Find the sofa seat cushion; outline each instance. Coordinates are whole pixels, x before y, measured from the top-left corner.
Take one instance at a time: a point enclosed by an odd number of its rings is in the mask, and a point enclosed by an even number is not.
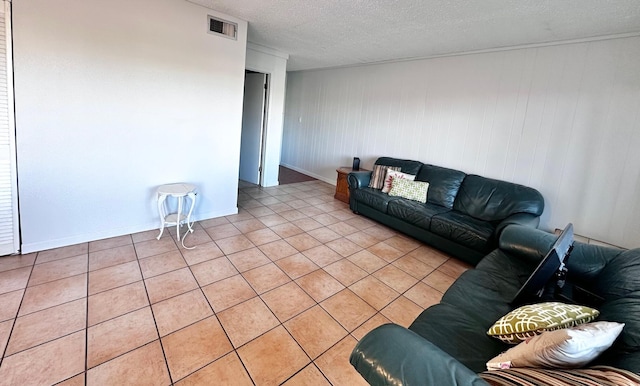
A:
[[[501,279],[490,274],[476,269],[471,269],[464,272],[450,287],[443,296],[441,302],[451,305],[464,310],[469,316],[474,318],[479,325],[486,327],[487,330],[501,317],[513,309],[509,302],[513,296],[511,293],[512,283],[503,283]]]
[[[441,206],[427,203],[425,204],[415,201],[397,198],[389,202],[388,207],[388,214],[396,217],[404,221],[429,231],[431,219],[434,215],[447,212],[451,210]]]
[[[431,223],[430,231],[436,234],[473,249],[487,252],[495,246],[494,241],[492,237],[495,229],[490,223],[477,219],[456,211],[450,211],[448,212],[436,215],[432,218]]]
[[[486,370],[486,361],[506,350],[508,346],[498,340],[488,337],[483,329],[484,325],[462,308],[446,303],[439,303],[423,311],[410,326],[409,329],[420,335],[453,357],[476,373]]]
[[[392,197],[385,193],[383,193],[379,190],[370,188],[364,188],[358,189],[353,192],[353,198],[360,203],[364,204],[373,208],[383,213],[387,214],[387,207],[389,202],[398,198]]]
[[[476,265],[475,270],[482,272],[486,275],[493,277],[493,280],[501,285],[496,287],[501,292],[505,302],[511,302],[518,291],[544,256],[540,256],[536,259],[527,260],[524,258],[514,258],[513,255],[501,248],[492,251],[488,254]],[[512,246],[513,250],[517,247]]]

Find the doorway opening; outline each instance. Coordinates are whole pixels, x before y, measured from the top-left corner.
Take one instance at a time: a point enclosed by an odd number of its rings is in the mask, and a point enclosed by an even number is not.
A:
[[[239,180],[252,184],[262,186],[263,184],[263,167],[264,163],[267,114],[268,108],[269,74],[245,70],[244,97],[241,136],[240,163],[239,168]]]

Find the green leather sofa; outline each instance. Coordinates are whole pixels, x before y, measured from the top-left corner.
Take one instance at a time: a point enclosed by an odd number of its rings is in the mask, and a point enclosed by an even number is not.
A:
[[[514,308],[510,301],[556,239],[554,235],[529,227],[510,225],[502,232],[498,248],[482,259],[476,267],[463,273],[443,296],[441,302],[423,311],[407,329],[394,324],[383,325],[371,331],[360,340],[351,354],[350,362],[371,385],[483,385],[487,384],[476,374],[486,370],[486,361],[511,347],[485,334],[494,322]],[[576,242],[568,262],[568,280],[603,297],[606,301],[598,307],[600,314],[598,320],[626,323],[624,330],[613,345],[588,366],[607,365],[640,373],[640,249],[624,250],[603,247]]]
[[[425,181],[429,183],[427,194],[427,203],[423,203],[389,195],[368,187],[372,171],[351,172],[347,177],[350,194],[350,208],[354,212],[368,217],[435,247],[474,265],[484,256],[496,247],[500,232],[509,224],[520,224],[536,228],[544,208],[544,199],[538,191],[532,188],[508,182],[472,175],[468,175],[460,171],[422,163],[418,161],[382,157],[377,159],[374,165],[399,166],[403,173],[416,175],[416,181]]]

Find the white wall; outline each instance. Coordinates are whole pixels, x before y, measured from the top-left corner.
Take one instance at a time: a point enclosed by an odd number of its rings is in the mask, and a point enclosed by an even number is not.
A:
[[[286,70],[288,55],[269,48],[250,43],[247,45],[246,68],[258,72],[270,74],[266,131],[262,187],[274,186],[279,184],[278,179],[281,151],[283,127],[283,121],[285,106],[286,76]]]
[[[209,218],[237,212],[237,184],[247,23],[184,1],[172,0],[113,0],[108,2],[77,0],[28,0],[13,3],[16,123],[22,253],[155,228],[159,225],[154,188],[161,184],[181,181],[195,183],[200,188],[195,218]],[[207,34],[207,13],[239,23],[238,41]]]
[[[335,181],[335,167],[351,164],[352,157],[360,156],[366,169],[379,155],[408,158],[535,187],[545,196],[546,208],[540,225],[544,229],[560,228],[572,221],[578,234],[626,247],[640,247],[640,93],[640,37],[625,38],[532,48],[338,69],[289,73],[282,159],[283,164],[330,181]]]

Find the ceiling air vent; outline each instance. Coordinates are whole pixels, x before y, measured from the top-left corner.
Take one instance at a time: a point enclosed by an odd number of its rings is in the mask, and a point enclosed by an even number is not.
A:
[[[219,35],[236,40],[237,40],[237,24],[208,15],[208,29],[209,33]]]

